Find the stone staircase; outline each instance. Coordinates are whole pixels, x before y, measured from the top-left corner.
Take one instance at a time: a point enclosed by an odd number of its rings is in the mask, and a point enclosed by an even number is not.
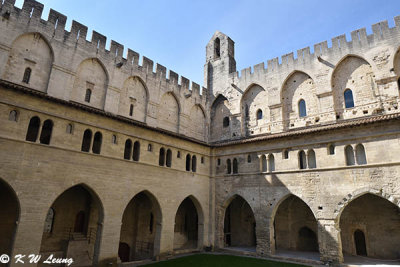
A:
[[[68,258],[72,258],[75,262],[71,265],[74,266],[80,267],[87,266],[92,266],[92,260],[90,256],[89,251],[90,248],[88,239],[85,234],[79,233],[73,233],[72,235],[72,239],[69,241],[66,256]]]

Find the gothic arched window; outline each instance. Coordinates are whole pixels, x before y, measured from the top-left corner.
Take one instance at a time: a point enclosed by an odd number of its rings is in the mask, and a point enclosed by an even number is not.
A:
[[[348,89],[346,89],[344,93],[345,107],[346,108],[350,108],[354,107],[354,103],[352,90]]]
[[[299,117],[306,117],[307,115],[306,107],[306,103],[304,99],[301,99],[298,104],[299,108]]]

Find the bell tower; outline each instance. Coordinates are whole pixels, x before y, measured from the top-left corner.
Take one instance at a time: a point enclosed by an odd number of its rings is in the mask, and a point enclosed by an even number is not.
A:
[[[216,31],[206,47],[206,63],[204,69],[204,78],[205,76],[204,84],[206,84],[209,91],[211,95],[217,96],[219,92],[223,92],[228,84],[227,79],[229,78],[229,74],[236,71],[236,62],[234,58],[234,41],[224,34],[218,31]]]

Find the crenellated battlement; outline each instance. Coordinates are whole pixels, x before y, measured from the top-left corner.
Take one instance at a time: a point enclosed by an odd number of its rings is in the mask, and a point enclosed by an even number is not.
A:
[[[93,30],[91,40],[87,40],[88,27],[74,20],[72,21],[72,25],[69,32],[65,28],[67,16],[57,11],[50,9],[47,21],[42,19],[42,13],[44,8],[43,4],[34,0],[25,0],[21,9],[15,6],[15,0],[5,0],[3,4],[0,2],[1,14],[4,19],[5,15],[10,20],[18,20],[18,23],[24,23],[36,26],[46,30],[47,35],[64,42],[73,44],[79,49],[85,50],[89,52],[94,52],[104,59],[107,59],[112,62],[119,68],[136,68],[147,74],[156,77],[161,80],[164,80],[170,84],[177,86],[178,91],[192,91],[192,96],[197,96],[201,98],[207,95],[207,89],[203,87],[200,93],[200,85],[182,76],[171,70],[169,70],[167,78],[167,69],[163,66],[157,63],[154,71],[154,61],[142,55],[142,63],[140,66],[140,54],[128,48],[126,52],[126,57],[124,57],[124,45],[112,40],[110,42],[110,49],[106,50],[107,37]]]
[[[131,49],[126,49],[122,43],[111,40],[107,50],[107,36],[92,30],[91,40],[88,40],[88,27],[74,20],[69,31],[65,29],[67,16],[50,8],[47,20],[41,18],[44,5],[34,0],[25,0],[21,9],[15,6],[15,0],[5,0],[0,5],[0,15],[2,19],[0,25],[3,36],[0,47],[1,75],[4,80],[25,85],[23,80],[24,70],[29,69],[34,77],[27,84],[33,89],[42,91],[54,97],[77,102],[140,121],[152,126],[176,132],[206,141],[209,117],[207,113],[209,103],[208,96],[208,90],[171,70],[138,53]],[[34,42],[38,43],[32,48]]]
[[[260,63],[252,67],[245,68],[240,71],[230,74],[239,80],[242,76],[255,75],[267,73],[275,73],[279,72],[283,69],[296,69],[299,65],[308,63],[320,57],[325,57],[329,58],[339,54],[350,53],[353,51],[361,51],[377,45],[386,40],[397,37],[400,33],[400,16],[394,17],[395,27],[390,28],[387,20],[376,23],[372,25],[372,34],[367,35],[366,28],[357,29],[351,32],[351,40],[347,41],[345,34],[332,38],[330,48],[327,40],[314,45],[313,53],[311,53],[311,48],[307,47],[297,50],[296,58],[294,52],[283,55],[279,58],[278,57],[267,60],[267,63]]]

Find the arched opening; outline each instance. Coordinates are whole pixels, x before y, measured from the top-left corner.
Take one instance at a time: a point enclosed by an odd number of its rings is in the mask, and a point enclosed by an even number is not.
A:
[[[103,207],[97,195],[91,190],[83,185],[77,185],[63,192],[53,203],[50,207],[54,212],[52,231],[45,227],[43,232],[40,250],[40,254],[46,258],[51,254],[57,257],[73,258],[76,265],[81,266],[89,266],[96,265],[99,253],[99,249],[101,237],[101,227],[103,220]],[[49,223],[46,220],[45,226]]]
[[[215,59],[220,58],[220,39],[217,37],[214,41],[214,57]]]
[[[171,167],[172,165],[172,151],[169,149],[167,149],[166,158],[166,165],[167,167]]]
[[[160,148],[159,155],[159,166],[164,166],[165,162],[165,150],[162,146],[162,148]]]
[[[199,224],[203,223],[199,220],[200,212],[202,211],[198,211],[195,204],[191,198],[189,196],[183,200],[178,209],[175,217],[174,238],[174,250],[179,250],[196,249],[200,247],[199,237],[201,233]]]
[[[255,250],[256,244],[256,224],[254,215],[252,210],[250,206],[243,198],[239,196],[235,196],[225,211],[224,226],[224,245],[227,247],[244,247],[248,249]]]
[[[273,154],[269,154],[268,159],[268,171],[271,172],[275,171],[275,163],[274,156]]]
[[[85,152],[89,152],[90,150],[92,135],[92,131],[90,129],[86,129],[84,132],[83,138],[82,142],[81,151]]]
[[[197,159],[195,155],[193,155],[192,158],[192,172],[196,172],[197,166]]]
[[[132,198],[125,209],[123,215],[120,236],[120,244],[118,254],[122,262],[137,261],[139,260],[150,259],[159,251],[159,245],[161,230],[161,209],[158,202],[155,197],[146,191],[139,193]]]
[[[137,76],[131,76],[124,81],[121,91],[121,95],[119,101],[119,114],[123,116],[128,116],[133,119],[143,122],[146,122],[147,109],[148,101],[148,89],[146,85],[142,79]]]
[[[353,147],[351,145],[347,145],[345,148],[345,155],[346,161],[346,165],[349,166],[355,165],[355,161]]]
[[[306,107],[306,103],[304,99],[301,99],[298,104],[299,116],[300,117],[306,117],[307,115]]]
[[[230,123],[229,118],[230,117],[224,117],[223,120],[223,126],[224,128],[229,126]]]
[[[125,143],[124,154],[124,159],[129,160],[130,160],[132,151],[132,141],[129,139],[127,139]]]
[[[345,108],[352,108],[354,107],[354,103],[352,90],[348,89],[347,88],[344,92],[344,96]]]
[[[18,199],[13,189],[6,183],[0,180],[0,206],[1,210],[0,217],[0,254],[8,254],[12,259],[11,255],[12,253],[14,240],[19,218],[20,208]]]
[[[365,150],[364,146],[362,144],[358,144],[356,147],[356,156],[357,164],[360,165],[367,164],[367,162]]]
[[[357,229],[354,233],[354,240],[356,251],[356,255],[365,256],[367,256],[367,252],[365,236],[362,230]]]
[[[231,174],[232,171],[231,160],[229,159],[228,158],[226,162],[227,174]]]
[[[187,154],[186,159],[186,171],[190,171],[191,169],[191,155],[189,154]]]
[[[134,143],[133,152],[133,161],[139,161],[140,159],[140,143],[139,141],[135,141]]]
[[[334,155],[335,153],[335,145],[334,144],[330,144],[328,147],[328,155]]]
[[[68,125],[67,123],[66,132],[66,133],[71,134],[73,133],[73,126],[70,122]]]
[[[9,121],[14,121],[15,123],[18,119],[18,112],[16,110],[12,110],[11,112],[10,110],[9,117]]]
[[[29,123],[29,124],[26,136],[26,141],[35,142],[37,142],[36,141],[38,137],[40,125],[40,121],[39,117],[35,116],[33,117],[32,117]]]
[[[180,120],[179,122],[180,112],[180,106],[177,98],[174,93],[170,92],[167,92],[161,97],[160,102],[158,113],[158,127],[161,128],[171,131],[176,132],[180,131],[179,130],[179,126]]]
[[[367,256],[372,258],[393,260],[399,258],[400,236],[400,208],[388,200],[374,194],[368,193],[356,198],[350,202],[343,210],[340,216],[339,227],[340,225],[340,234],[343,253],[345,260],[350,256]]]
[[[301,150],[298,155],[299,163],[299,168],[302,169],[306,169],[307,167],[307,161],[305,152],[302,150]]]
[[[25,69],[22,82],[28,84],[29,84],[30,79],[31,75],[31,70],[32,72],[31,67],[30,69],[29,67]]]
[[[307,159],[308,163],[308,168],[312,169],[317,167],[316,164],[316,158],[315,153],[313,149],[312,149],[308,151],[308,155]]]
[[[100,132],[96,132],[94,136],[93,144],[93,148],[92,149],[93,153],[98,154],[100,154],[101,150],[102,140],[102,134]]]
[[[86,89],[85,97],[84,101],[88,103],[90,103],[92,93],[91,89]]]
[[[311,210],[306,203],[299,198],[293,195],[291,195],[283,201],[279,206],[276,212],[274,222],[274,234],[275,246],[277,254],[286,251],[315,252],[318,252],[318,237],[317,239],[318,227],[317,222]]]
[[[238,161],[235,157],[233,160],[232,166],[233,164],[232,170],[233,174],[237,174],[238,172]]]
[[[229,101],[223,95],[219,94],[212,104],[211,106],[210,121],[211,119],[210,128],[210,141],[217,141],[231,137],[229,125],[229,118],[230,114]]]
[[[263,118],[263,114],[261,109],[258,109],[257,111],[257,115],[256,116],[257,120],[261,120]]]
[[[51,136],[52,134],[53,124],[52,120],[46,120],[43,125],[42,128],[40,139],[40,143],[45,144],[50,144]]]
[[[265,155],[262,155],[260,160],[261,162],[261,172],[266,172],[267,170],[267,160]]]

